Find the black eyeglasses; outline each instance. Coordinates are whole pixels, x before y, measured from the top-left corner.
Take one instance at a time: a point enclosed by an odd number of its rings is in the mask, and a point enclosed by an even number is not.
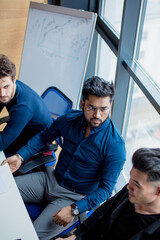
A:
[[[102,115],[108,113],[108,109],[109,110],[111,109],[108,107],[101,107],[90,106],[86,107],[86,109],[87,110],[89,114],[93,114],[97,112],[99,109],[100,114]]]

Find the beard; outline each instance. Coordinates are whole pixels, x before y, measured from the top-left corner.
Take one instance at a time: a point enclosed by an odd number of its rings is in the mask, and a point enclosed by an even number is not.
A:
[[[14,84],[13,87],[13,88],[10,96],[1,96],[0,99],[0,103],[6,105],[11,101],[14,96],[15,88]],[[8,99],[8,101],[1,101],[1,97],[2,99],[3,97]]]
[[[97,118],[92,118],[89,120],[85,118],[85,120],[89,126],[94,127],[98,127],[103,123],[101,119]]]

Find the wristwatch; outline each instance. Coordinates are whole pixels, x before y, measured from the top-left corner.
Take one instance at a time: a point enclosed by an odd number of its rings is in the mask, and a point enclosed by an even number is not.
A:
[[[73,203],[72,205],[71,203],[72,213],[72,214],[76,216],[80,214],[78,213],[80,213],[77,205]]]

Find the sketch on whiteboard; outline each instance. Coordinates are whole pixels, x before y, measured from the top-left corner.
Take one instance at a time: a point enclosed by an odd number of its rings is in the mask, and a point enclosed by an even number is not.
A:
[[[47,54],[48,56],[53,57],[52,56],[61,58],[62,61],[65,58],[72,58],[78,61],[80,57],[81,56],[79,56],[81,52],[87,44],[89,40],[88,36],[87,36],[83,32],[84,26],[88,25],[89,20],[87,19],[76,19],[76,20],[72,17],[70,16],[65,19],[63,17],[63,23],[62,20],[58,21],[53,17],[50,19],[46,18],[36,19],[35,20],[32,24],[30,30],[30,34],[34,34],[35,33],[33,32],[38,30],[37,43],[36,42],[37,47],[41,48],[43,53],[43,54]],[[79,30],[81,31],[77,32],[77,28],[81,29]],[[69,29],[72,29],[72,32],[69,31]],[[65,46],[64,44],[65,41]]]

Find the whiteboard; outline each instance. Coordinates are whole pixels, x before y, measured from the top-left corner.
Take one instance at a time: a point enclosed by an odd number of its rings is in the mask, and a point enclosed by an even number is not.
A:
[[[96,21],[96,13],[61,7],[40,3],[31,2],[30,5],[26,30],[19,74],[19,80],[27,84],[35,90],[40,96],[49,86],[54,86],[58,88],[73,101],[73,108],[78,108],[80,97],[88,60]]]

